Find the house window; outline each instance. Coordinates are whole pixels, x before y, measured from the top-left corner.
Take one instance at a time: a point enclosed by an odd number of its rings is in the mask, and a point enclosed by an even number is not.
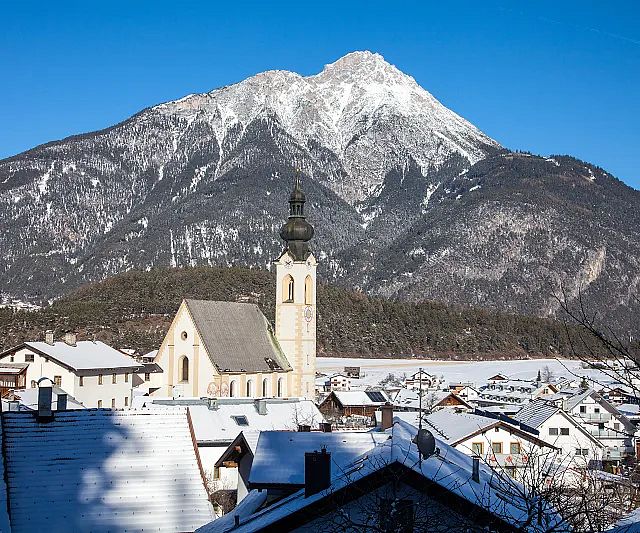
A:
[[[186,356],[182,356],[179,362],[180,376],[180,382],[188,382],[189,380],[189,361],[187,357]]]
[[[615,431],[619,431],[620,429],[620,423],[616,423],[618,422],[614,423],[614,429]]]
[[[305,278],[305,304],[308,305],[312,305],[313,301],[313,281],[310,275]]]
[[[236,381],[234,380],[232,380],[229,385],[229,396],[231,397],[235,397],[237,394],[237,388]]]
[[[569,434],[569,428],[560,428],[560,435],[564,436],[568,436]]]
[[[253,395],[253,381],[251,380],[247,380],[246,385],[246,397],[252,397]]]
[[[287,275],[283,281],[283,287],[282,289],[283,293],[282,298],[283,296],[283,302],[288,303],[294,302],[294,281],[292,275]]]
[[[114,409],[115,409],[116,405],[116,401],[115,398],[112,398],[111,403],[111,408]]]
[[[557,436],[559,433],[558,428],[549,428],[549,435],[552,436]]]
[[[12,364],[15,360],[15,357],[13,353],[10,357],[10,361]]]
[[[213,479],[215,480],[219,480],[220,478],[220,467],[214,467],[213,472]]]
[[[34,380],[32,380],[31,383],[31,388],[36,388],[37,384],[38,383]]]
[[[124,406],[127,407],[128,407],[129,403],[129,399],[126,395],[126,397],[124,397]]]
[[[498,442],[495,442],[491,444],[492,450],[494,454],[502,454],[502,443]]]
[[[380,499],[379,516],[380,531],[386,532],[403,533],[412,533],[414,530],[415,515],[414,502],[410,499]]]
[[[112,377],[112,384],[116,384],[117,382],[117,374],[113,374]]]
[[[265,377],[262,382],[262,395],[263,397],[267,397],[268,395],[268,381]]]
[[[144,376],[144,381],[146,382],[150,381],[150,373],[145,373]]]
[[[281,376],[281,378],[278,378],[277,387],[277,395],[278,397],[282,397],[284,394],[284,380]]]
[[[594,413],[598,414],[600,413],[600,409],[601,408],[597,407],[595,408],[594,409]]]
[[[84,384],[84,380],[83,376],[79,376],[79,386],[83,386]]]
[[[59,387],[61,387],[62,381],[62,380],[61,376],[54,376],[54,384]]]
[[[581,405],[579,409],[580,413],[586,413],[586,406],[582,405]]]
[[[34,354],[25,354],[25,362],[34,362]]]
[[[125,383],[128,383],[129,381],[129,374],[127,373],[124,374],[124,379]]]
[[[103,376],[104,375],[100,374],[98,376],[98,385],[102,385],[103,383]]]
[[[483,443],[481,442],[474,442],[476,443],[472,443],[472,451],[474,455],[482,456],[483,454]]]
[[[97,405],[98,408],[102,408],[102,402],[103,404],[102,400],[98,400]]]
[[[520,443],[516,442],[512,442],[511,444],[510,442],[510,454],[520,454],[521,452],[521,447]]]

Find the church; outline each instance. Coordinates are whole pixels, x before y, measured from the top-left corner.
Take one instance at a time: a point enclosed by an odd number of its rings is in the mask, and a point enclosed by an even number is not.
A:
[[[316,343],[316,276],[317,262],[308,245],[315,231],[304,215],[305,195],[297,178],[289,200],[289,217],[279,232],[285,243],[284,251],[274,262],[276,277],[276,304],[274,329],[256,304],[184,299],[180,306],[154,360],[163,369],[162,373],[152,376],[159,381],[152,383],[155,396],[218,397],[301,397],[312,399],[315,393]]]

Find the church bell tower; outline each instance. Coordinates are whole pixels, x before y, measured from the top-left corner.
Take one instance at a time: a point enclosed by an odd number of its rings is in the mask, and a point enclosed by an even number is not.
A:
[[[309,247],[308,242],[313,237],[314,229],[305,218],[304,207],[306,199],[301,187],[299,178],[296,178],[294,187],[289,200],[289,218],[280,231],[280,236],[285,242],[285,250],[274,263],[276,267],[276,297],[275,334],[292,368],[288,391],[288,395],[313,399],[315,395],[316,345],[316,274],[317,262]]]

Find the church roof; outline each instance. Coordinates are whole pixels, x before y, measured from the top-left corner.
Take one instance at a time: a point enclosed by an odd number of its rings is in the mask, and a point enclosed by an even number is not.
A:
[[[208,354],[212,362],[219,372],[274,372],[289,371],[291,367],[272,331],[270,324],[256,304],[186,299],[185,302]]]

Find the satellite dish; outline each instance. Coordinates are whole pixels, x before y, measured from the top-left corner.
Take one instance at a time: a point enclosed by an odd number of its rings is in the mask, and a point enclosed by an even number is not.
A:
[[[416,442],[418,449],[422,456],[425,459],[435,454],[436,452],[436,446],[435,439],[432,433],[428,429],[420,428],[416,436]]]

